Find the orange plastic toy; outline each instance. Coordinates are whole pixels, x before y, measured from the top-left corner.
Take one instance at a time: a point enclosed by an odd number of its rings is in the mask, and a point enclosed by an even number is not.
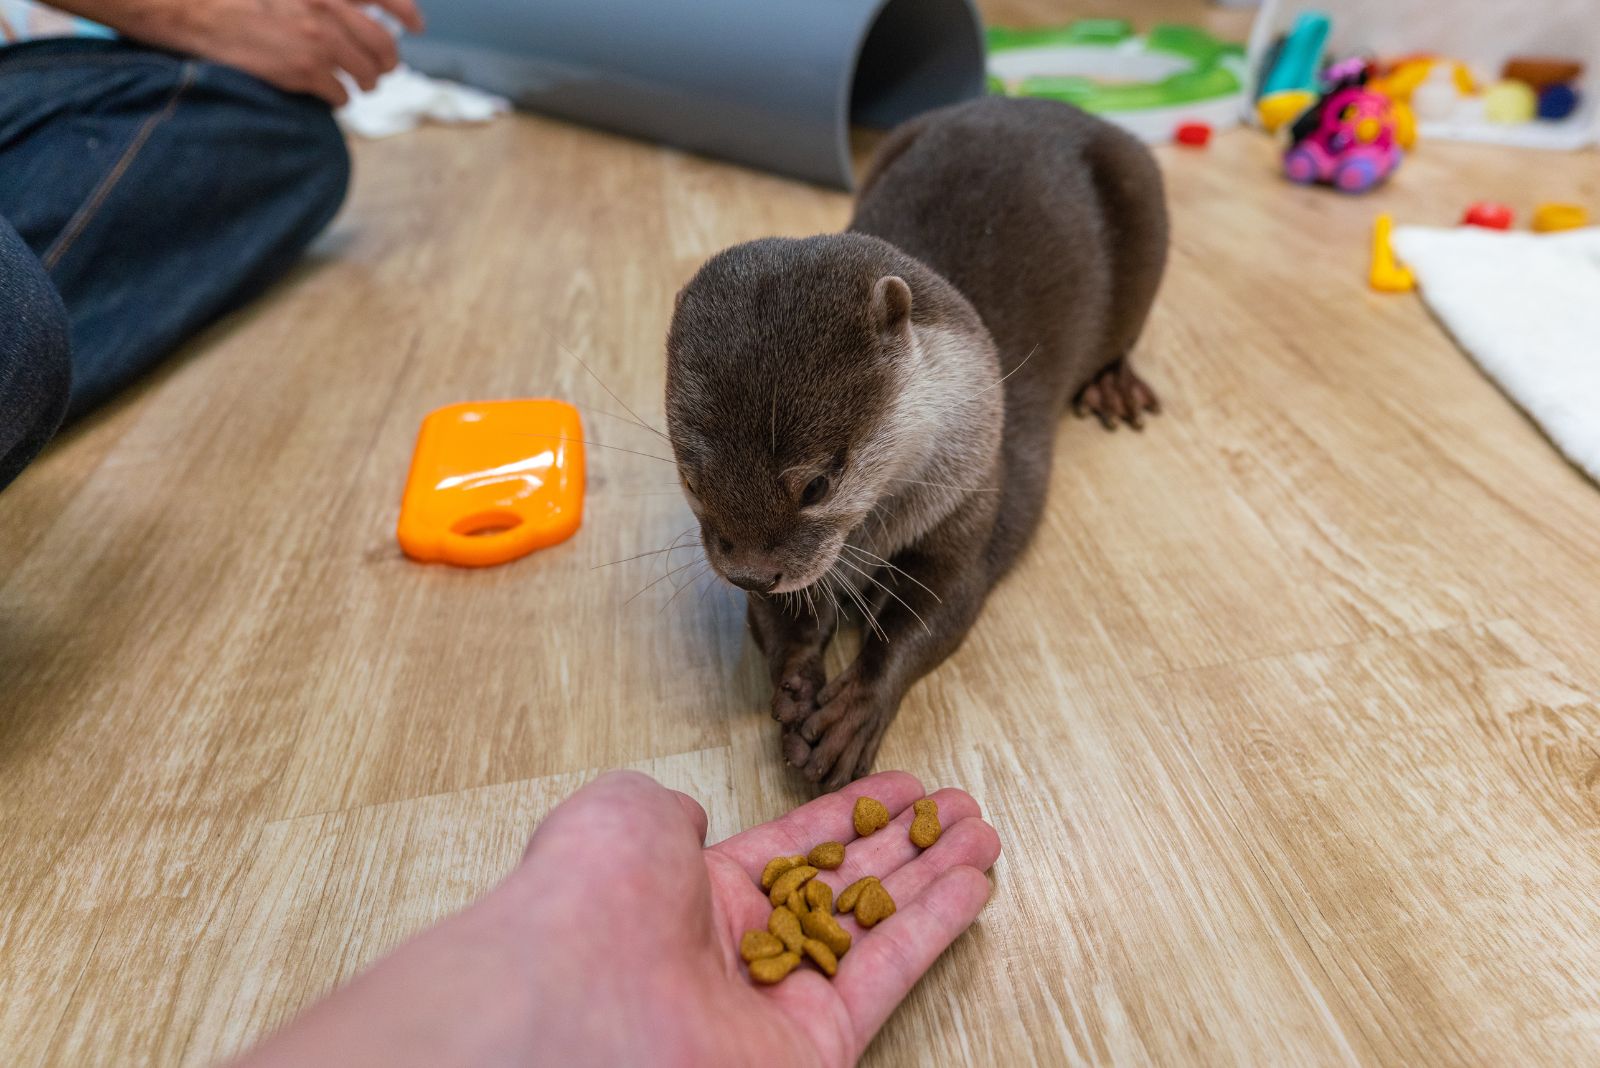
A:
[[[1384,213],[1376,216],[1373,227],[1372,246],[1369,274],[1369,284],[1373,289],[1384,292],[1409,292],[1415,288],[1415,280],[1411,272],[1399,262],[1390,244],[1393,222],[1390,214]]]
[[[581,422],[577,410],[561,400],[535,399],[454,404],[429,413],[421,426],[401,506],[397,537],[404,552],[414,560],[477,567],[505,563],[569,538],[581,524],[585,478]]]

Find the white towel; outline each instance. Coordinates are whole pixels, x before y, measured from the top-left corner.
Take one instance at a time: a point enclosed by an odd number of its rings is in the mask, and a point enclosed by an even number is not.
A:
[[[346,79],[351,99],[338,113],[339,120],[354,133],[370,139],[383,138],[411,130],[424,121],[447,123],[484,123],[509,110],[508,100],[463,85],[423,75],[402,64],[380,78],[373,91],[362,93]]]
[[[1600,483],[1600,227],[1549,234],[1501,231],[1465,226],[1447,229],[1405,227],[1395,230],[1392,243],[1400,260],[1413,271],[1428,307],[1492,379],[1541,426],[1545,433],[1568,458]]]

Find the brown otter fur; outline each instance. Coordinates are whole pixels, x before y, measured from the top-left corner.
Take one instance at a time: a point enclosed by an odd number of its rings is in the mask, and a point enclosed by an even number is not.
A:
[[[866,773],[907,689],[959,646],[990,590],[1020,554],[1040,519],[1060,413],[1074,401],[1106,422],[1139,424],[1156,399],[1127,365],[1166,264],[1167,222],[1159,172],[1145,147],[1121,131],[1066,104],[991,98],[926,114],[889,135],[863,186],[854,219],[845,234],[749,242],[712,257],[680,293],[668,340],[667,407],[669,434],[707,556],[721,576],[749,591],[749,622],[772,670],[774,715],[784,726],[783,755],[810,778],[833,787]],[[825,677],[821,657],[842,612],[854,605],[868,627],[858,659],[831,681]]]

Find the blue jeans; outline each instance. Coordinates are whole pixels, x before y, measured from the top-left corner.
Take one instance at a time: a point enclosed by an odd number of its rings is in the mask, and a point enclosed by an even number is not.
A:
[[[215,318],[247,301],[285,272],[340,207],[350,173],[347,149],[327,107],[313,98],[285,94],[240,71],[124,41],[76,39],[40,41],[0,48],[0,488],[47,442],[64,415],[70,421],[106,400]],[[70,396],[63,367],[70,352]]]

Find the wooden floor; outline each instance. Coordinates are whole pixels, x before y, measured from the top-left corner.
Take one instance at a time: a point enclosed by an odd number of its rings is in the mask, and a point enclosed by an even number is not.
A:
[[[1142,436],[1068,421],[1044,527],[959,654],[912,692],[879,762],[972,790],[1005,841],[991,906],[885,1029],[868,1064],[1598,1064],[1600,1040],[1600,496],[1462,356],[1412,296],[1377,296],[1362,284],[1371,215],[1448,224],[1471,199],[1600,201],[1595,160],[1426,144],[1381,194],[1356,199],[1282,183],[1266,139],[1241,130],[1200,151],[1162,150],[1176,226],[1172,268],[1139,355],[1167,410]],[[664,462],[594,449],[586,524],[570,543],[504,568],[470,572],[407,563],[391,533],[418,419],[432,407],[467,398],[553,394],[615,408],[558,345],[572,346],[639,410],[658,414],[671,294],[709,253],[744,238],[838,228],[848,197],[551,122],[522,117],[479,131],[431,131],[359,148],[356,192],[312,263],[250,310],[215,328],[139,391],[62,440],[0,500],[0,1042],[6,1065],[202,1065],[241,1047],[420,926],[472,899],[509,868],[540,813],[601,768],[639,767],[701,799],[717,836],[783,811],[806,793],[779,762],[760,667],[733,595],[658,583],[660,565],[594,566],[668,543],[690,520]],[[622,422],[591,413],[591,436],[627,449],[659,448]],[[1021,0],[989,10],[1028,20],[1060,12]]]

